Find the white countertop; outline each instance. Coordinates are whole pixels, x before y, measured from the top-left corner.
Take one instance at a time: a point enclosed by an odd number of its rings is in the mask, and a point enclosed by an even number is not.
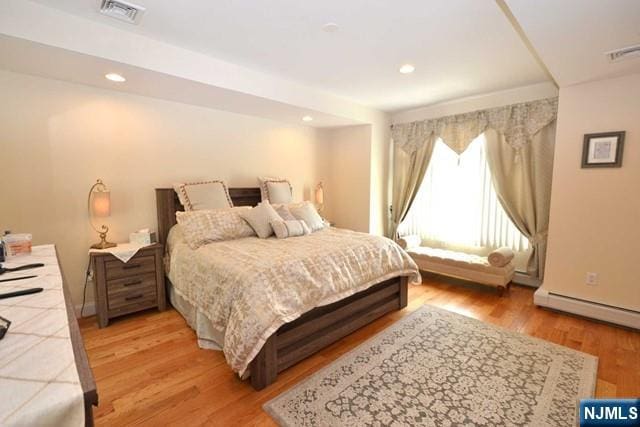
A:
[[[13,323],[0,343],[0,425],[50,425],[79,426],[84,425],[84,402],[71,340],[63,290],[63,281],[53,245],[34,246],[31,255],[15,257],[2,264],[5,268],[34,263],[45,263],[44,267],[15,272],[8,272],[0,275],[0,279],[35,275],[39,277],[18,281],[0,283],[0,293],[29,288],[40,287],[45,290],[40,293],[0,300],[0,315]]]

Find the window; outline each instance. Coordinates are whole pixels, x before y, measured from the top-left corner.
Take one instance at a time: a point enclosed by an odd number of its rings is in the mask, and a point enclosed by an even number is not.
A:
[[[481,135],[472,142],[465,152],[459,156],[440,140],[436,142],[431,160],[424,179],[407,216],[399,228],[400,235],[415,234],[420,235],[425,243],[430,246],[470,251],[474,253],[487,253],[491,250],[503,246],[509,247],[519,254],[518,258],[526,258],[524,253],[529,250],[529,242],[512,223],[499,202],[491,180],[491,174],[485,157],[485,138]]]

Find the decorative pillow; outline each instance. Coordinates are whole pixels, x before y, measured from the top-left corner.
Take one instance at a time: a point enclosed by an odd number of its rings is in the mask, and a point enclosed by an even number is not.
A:
[[[305,222],[301,220],[289,220],[285,221],[279,220],[281,221],[272,221],[271,224],[277,238],[280,239],[291,237],[306,235],[310,234],[311,231]]]
[[[282,220],[287,221],[296,220],[296,219],[291,213],[287,205],[272,205],[278,214],[282,219]]]
[[[282,219],[271,205],[267,202],[261,202],[256,207],[240,212],[240,216],[251,226],[259,238],[267,238],[273,234],[273,230],[271,226],[271,221],[281,221]]]
[[[326,227],[325,223],[321,217],[317,212],[316,209],[312,203],[307,201],[299,205],[293,205],[289,207],[290,212],[296,219],[303,220],[307,225],[313,233]]]
[[[264,201],[268,201],[267,192],[265,184],[268,181],[278,181],[282,180],[282,178],[272,177],[258,177],[260,190],[261,190],[261,200]]]
[[[180,201],[184,207],[185,211],[191,211],[205,209],[214,209],[229,208],[233,206],[226,184],[222,181],[218,180],[207,181],[184,183],[174,184],[174,189],[178,195]]]
[[[251,209],[247,207],[237,207],[233,208],[210,210],[203,210],[184,212],[176,212],[176,218],[186,241],[190,248],[195,249],[205,244],[216,241],[231,240],[237,239],[245,237],[255,236],[255,232],[242,218],[240,213]]]
[[[259,178],[261,185],[261,191],[262,201],[267,201],[272,204],[286,204],[291,202],[293,190],[289,180],[278,178],[261,177]]]

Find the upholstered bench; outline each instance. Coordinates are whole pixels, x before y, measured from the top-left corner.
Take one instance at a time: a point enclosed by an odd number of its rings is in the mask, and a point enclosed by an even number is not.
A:
[[[422,270],[496,287],[501,296],[507,287],[509,287],[515,273],[515,269],[512,261],[514,256],[513,252],[507,248],[501,248],[493,252],[486,257],[455,251],[420,246],[420,239],[416,236],[406,236],[398,241],[399,243],[415,261],[418,267]]]

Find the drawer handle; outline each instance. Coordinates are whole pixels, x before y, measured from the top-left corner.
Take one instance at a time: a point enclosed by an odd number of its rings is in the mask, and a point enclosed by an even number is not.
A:
[[[125,300],[128,301],[139,299],[143,297],[145,295],[141,294],[136,294],[138,295],[128,296],[130,297],[125,297]]]
[[[124,282],[123,286],[128,287],[128,286],[137,285],[142,283],[142,280],[140,279],[129,282],[125,283]]]
[[[141,264],[125,264],[123,267],[123,269],[131,269],[140,268],[141,266]]]

